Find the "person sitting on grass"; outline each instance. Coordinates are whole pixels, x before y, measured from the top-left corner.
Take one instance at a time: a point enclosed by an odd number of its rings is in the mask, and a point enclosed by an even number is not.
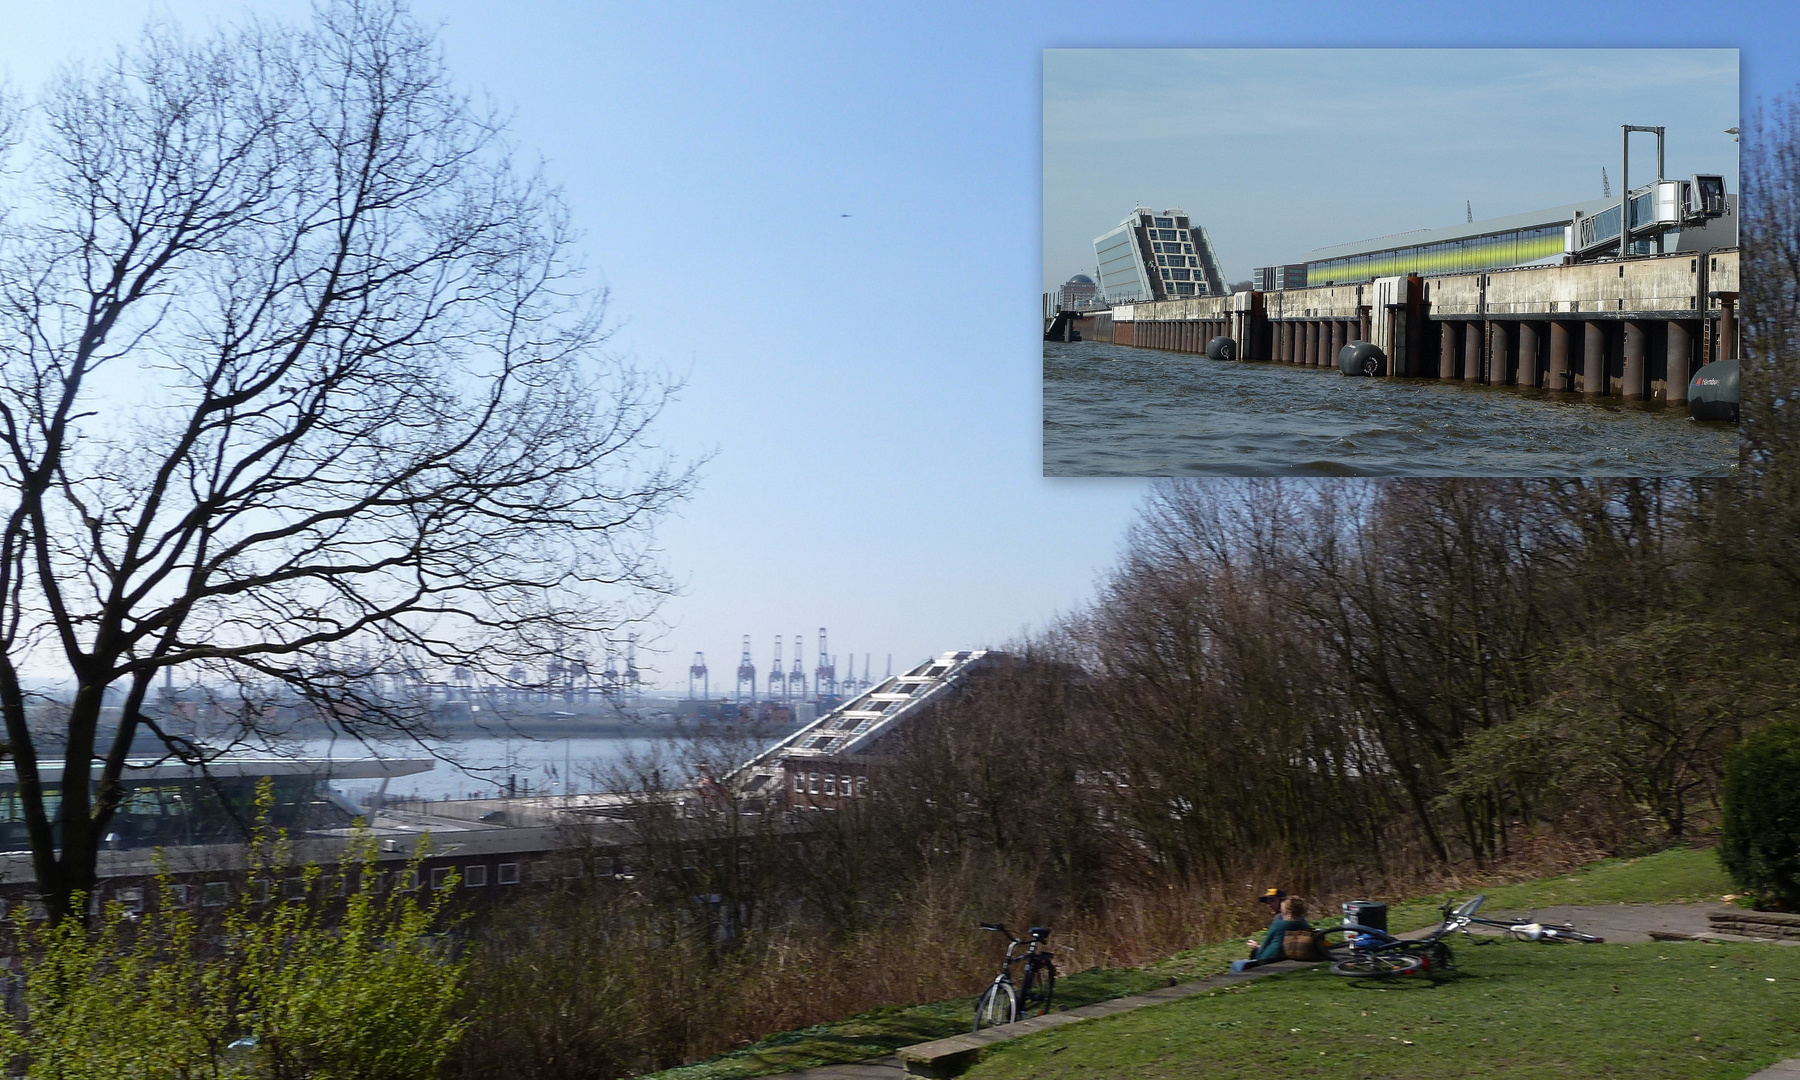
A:
[[[1279,912],[1260,944],[1253,938],[1248,941],[1253,950],[1251,959],[1233,963],[1233,970],[1240,971],[1250,967],[1285,959],[1316,959],[1312,928],[1307,920],[1307,905],[1302,897],[1288,896],[1281,900]]]

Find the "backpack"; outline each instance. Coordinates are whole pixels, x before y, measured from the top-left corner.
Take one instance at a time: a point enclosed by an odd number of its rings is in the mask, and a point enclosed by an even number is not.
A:
[[[1285,931],[1282,941],[1282,954],[1284,959],[1300,961],[1315,961],[1324,959],[1317,947],[1314,931],[1309,929]]]

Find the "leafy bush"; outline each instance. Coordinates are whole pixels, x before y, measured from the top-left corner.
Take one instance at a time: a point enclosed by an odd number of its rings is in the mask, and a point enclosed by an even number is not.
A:
[[[1800,722],[1786,721],[1771,725],[1744,738],[1729,754],[1726,767],[1720,860],[1741,889],[1756,899],[1758,907],[1800,912]]]
[[[112,903],[91,926],[74,916],[49,924],[30,922],[21,907],[12,924],[22,955],[18,1016],[0,1016],[0,1066],[28,1061],[30,1077],[58,1080],[189,1080],[196,1077],[268,1077],[272,1080],[420,1080],[435,1076],[466,1025],[457,1015],[466,964],[447,955],[439,931],[448,887],[435,890],[429,902],[399,888],[381,894],[373,836],[360,829],[336,872],[346,874],[342,900],[329,895],[316,865],[299,872],[306,897],[273,902],[252,885],[224,915],[221,936],[208,940],[164,879],[159,902],[139,917]],[[289,868],[286,836],[260,829],[248,852],[251,883]],[[259,818],[266,822],[272,794],[266,780],[258,793]],[[417,876],[423,849],[408,868]]]
[[[117,1077],[176,1080],[205,1075],[222,1056],[233,1018],[218,969],[205,967],[197,956],[193,916],[169,903],[165,903],[137,924],[120,904],[109,905],[93,929],[74,916],[49,925],[32,925],[21,906],[13,915],[16,938],[27,958],[22,968],[24,1017],[0,1024],[0,1049],[7,1060],[28,1057],[31,1076],[70,1080],[110,1080]]]

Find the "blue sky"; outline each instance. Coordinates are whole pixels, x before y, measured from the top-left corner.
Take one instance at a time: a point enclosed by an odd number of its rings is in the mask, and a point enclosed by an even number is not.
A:
[[[689,383],[663,430],[668,443],[693,454],[717,450],[697,497],[661,531],[666,560],[686,592],[665,606],[661,666],[681,685],[693,651],[705,650],[717,689],[735,666],[741,634],[753,633],[758,667],[766,667],[770,636],[830,630],[834,651],[903,664],[941,650],[1001,643],[1080,604],[1113,558],[1145,488],[1137,481],[1040,476],[1041,60],[1044,48],[1672,47],[1740,48],[1745,107],[1800,83],[1800,38],[1791,4],[1592,3],[1317,5],[1156,3],[636,5],[415,0],[415,11],[441,31],[456,76],[512,111],[514,138],[564,189],[597,279],[611,288],[619,351]],[[15,88],[34,89],[55,65],[127,41],[153,11],[196,28],[247,10],[235,0],[76,0],[8,6],[0,67]],[[258,12],[300,18],[305,3],[267,0]],[[698,289],[697,273],[713,262],[729,268],[723,279]],[[1591,122],[1616,134],[1621,119],[1608,113]]]
[[[1116,225],[1140,198],[1154,209],[1181,207],[1208,230],[1229,281],[1247,280],[1253,267],[1300,261],[1315,248],[1412,230],[1531,211],[1602,196],[1602,167],[1616,188],[1620,180],[1620,124],[1664,126],[1666,175],[1721,172],[1736,192],[1736,146],[1724,131],[1739,122],[1739,54],[1737,49],[1279,49],[1049,50],[1044,59],[1044,289],[1053,289],[1094,262],[1092,239]],[[1655,174],[1655,136],[1633,135],[1631,181],[1640,185]]]

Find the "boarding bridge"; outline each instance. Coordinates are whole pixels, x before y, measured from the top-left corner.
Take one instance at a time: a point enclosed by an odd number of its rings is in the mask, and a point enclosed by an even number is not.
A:
[[[1723,176],[1700,174],[1688,180],[1660,180],[1634,191],[1620,203],[1588,216],[1577,215],[1565,230],[1565,250],[1579,262],[1620,255],[1621,229],[1628,208],[1630,216],[1630,236],[1623,239],[1629,254],[1646,254],[1733,246],[1731,242],[1708,243],[1696,237],[1677,236],[1674,247],[1665,247],[1667,234],[1704,233],[1707,223],[1715,219],[1731,216],[1734,201],[1727,196]]]
[[[828,712],[751,759],[731,774],[728,783],[748,798],[775,797],[795,787],[794,777],[818,776],[808,765],[821,767],[868,751],[874,744],[952,693],[956,685],[972,672],[993,665],[1001,654],[986,650],[947,652],[900,676],[889,678]],[[839,797],[837,776],[863,775],[861,770],[845,771],[834,769],[827,774],[832,777],[832,791],[809,794]],[[841,796],[850,797],[853,793],[846,789]]]

